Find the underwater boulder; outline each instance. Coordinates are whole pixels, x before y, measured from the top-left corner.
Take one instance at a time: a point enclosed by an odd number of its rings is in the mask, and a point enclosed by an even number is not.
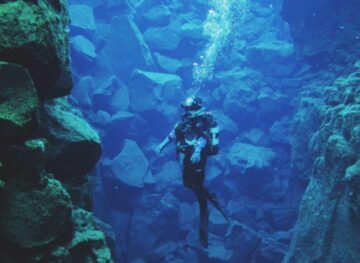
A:
[[[147,177],[151,172],[149,169],[149,163],[142,151],[139,147],[136,142],[129,140],[125,140],[124,145],[120,153],[112,160],[110,165],[112,173],[116,176],[116,179],[123,184],[127,185],[131,187],[141,188],[143,187]]]
[[[69,13],[71,20],[71,29],[74,35],[75,34],[83,34],[87,36],[91,35],[91,33],[95,32],[96,28],[95,18],[94,15],[93,10],[90,6],[86,5],[81,5],[77,4],[75,5],[69,5]]]
[[[84,76],[76,83],[75,87],[72,91],[71,94],[71,98],[77,106],[80,106],[86,109],[91,108],[92,106],[91,95],[93,92],[95,88],[94,87],[94,80],[92,77],[88,76]]]
[[[268,144],[268,141],[265,133],[263,130],[256,128],[254,128],[241,134],[239,138],[242,142],[247,143],[258,146],[264,146]]]
[[[112,158],[120,152],[122,143],[126,139],[130,139],[135,141],[139,143],[143,143],[146,140],[150,133],[150,130],[147,123],[142,117],[137,114],[125,111],[120,111],[112,115],[110,120],[103,128],[107,131],[102,138],[102,142],[106,151],[103,153]],[[140,129],[143,132],[139,133]]]
[[[128,13],[130,12],[128,2],[124,0],[119,0],[121,1],[115,0],[105,0],[105,1],[98,2],[100,1],[95,1],[95,4],[93,4],[94,8],[94,14],[97,20],[97,27],[98,25],[99,20],[105,20],[105,21],[120,14]]]
[[[91,108],[92,106],[91,95],[93,92],[95,88],[94,87],[94,81],[92,77],[88,76],[84,76],[77,82],[74,89],[72,90],[71,95],[71,99],[74,100],[74,103],[86,109]]]
[[[57,1],[48,1],[37,3],[22,1],[8,1],[0,5],[0,59],[9,62],[21,65],[28,69],[41,98],[52,98],[67,95],[72,87],[72,80],[69,62],[68,33],[69,31],[69,19],[67,7],[67,2],[63,0]]]
[[[231,259],[228,261],[233,262],[246,263],[251,261],[252,254],[259,245],[261,241],[261,239],[254,230],[234,220],[231,224],[226,234],[226,248],[232,250],[233,252]]]
[[[98,135],[85,120],[71,112],[69,104],[63,99],[48,101],[44,106],[43,117],[43,129],[44,135],[48,140],[50,145],[48,158],[46,164],[47,171],[52,172],[57,177],[67,181],[81,182],[86,174],[93,168],[100,156],[101,150],[100,140]]]
[[[104,46],[104,51],[113,70],[122,80],[128,80],[134,68],[148,70],[154,68],[154,62],[149,48],[145,42],[143,37],[137,26],[130,16],[121,15],[113,19],[111,24],[112,28],[110,34],[112,37],[107,40]]]
[[[28,70],[22,66],[4,62],[0,62],[0,140],[8,140],[24,138],[30,135],[39,123],[39,101],[34,83],[29,74]]]
[[[272,149],[263,147],[258,147],[250,144],[242,143],[235,143],[230,149],[226,155],[226,159],[230,162],[231,165],[235,170],[245,172],[249,169],[254,169],[261,170],[268,169],[276,158],[276,153]]]
[[[24,181],[30,185],[34,184],[36,185],[44,171],[45,160],[47,155],[48,143],[45,139],[41,138],[37,139],[31,139],[19,144],[14,144],[10,146],[4,146],[0,148],[0,155],[1,165],[0,169],[3,169],[3,174],[2,176],[4,180],[11,180],[15,179],[20,181]]]
[[[123,84],[115,77],[113,77],[109,79],[107,83],[113,87],[114,93],[111,99],[110,104],[110,112],[112,113],[116,113],[120,111],[126,111],[128,108],[130,103],[129,99],[129,95],[128,88]]]
[[[71,225],[72,227],[71,217],[72,203],[71,205],[70,197],[59,181],[44,177],[38,186],[32,188],[20,187],[15,183],[7,186],[0,200],[0,209],[1,213],[0,222],[0,240],[11,243],[22,249],[39,249],[49,245],[56,241],[60,238],[71,234]]]
[[[253,262],[257,262],[276,263],[281,262],[285,255],[287,251],[287,246],[276,241],[270,238],[263,238],[259,246],[256,250],[253,255]]]
[[[226,247],[223,243],[219,242],[216,243],[212,245],[212,242],[209,246],[209,255],[208,255],[210,262],[231,262],[231,260],[233,256],[234,251],[231,250],[227,248]]]
[[[271,127],[270,130],[270,134],[269,138],[271,143],[277,144],[290,145],[290,134],[289,129],[291,125],[290,122],[291,122],[289,118],[285,117],[280,120],[275,122]]]
[[[162,167],[161,171],[155,175],[154,176],[154,177],[156,181],[156,188],[160,191],[175,185],[180,186],[182,183],[179,178],[181,174],[181,168],[178,162],[174,161],[167,161]]]
[[[178,240],[182,233],[178,229],[179,225],[178,218],[179,202],[175,196],[170,193],[167,193],[159,197],[160,199],[157,198],[158,202],[149,207],[145,202],[143,209],[137,209],[134,213],[129,228],[129,239],[128,250],[130,262],[132,259],[143,258],[147,263],[154,256],[156,256],[156,252],[161,252],[161,250],[156,251],[162,243],[165,243]],[[162,248],[166,251],[167,245]]]
[[[104,81],[105,82],[92,92],[92,100],[93,110],[104,110],[110,113],[115,114],[120,111],[126,111],[129,105],[129,96],[127,88],[116,76],[112,76]]]
[[[259,58],[263,59],[263,62],[266,63],[277,61],[278,61],[282,58],[284,58],[288,57],[293,54],[294,50],[294,48],[293,44],[284,41],[269,39],[269,40],[261,42],[255,45],[251,46],[248,47],[247,52],[248,62],[252,59],[258,60]]]
[[[97,57],[96,49],[95,46],[90,40],[83,36],[74,36],[76,37],[72,37],[70,41],[72,57],[74,61],[78,61],[79,62],[73,64],[79,71],[84,72],[88,71],[89,67],[91,67],[95,61]]]
[[[158,53],[155,53],[154,56],[159,67],[165,71],[169,72],[170,73],[175,73],[181,68],[184,66],[182,62],[179,60],[165,56],[162,55]]]
[[[131,77],[131,81],[129,89],[130,101],[130,107],[133,111],[137,112],[141,112],[155,109],[162,102],[173,104],[179,103],[183,97],[182,82],[181,78],[178,75],[143,71],[141,70],[135,70]]]
[[[203,22],[200,20],[193,20],[189,22],[182,25],[180,29],[181,29],[181,33],[183,37],[185,37],[196,40],[203,38]]]
[[[160,26],[165,26],[169,21],[172,14],[172,13],[168,6],[163,4],[162,4],[155,6],[142,14],[142,16],[147,23],[147,24],[151,25]]]
[[[73,262],[80,262],[103,263],[112,263],[112,253],[107,244],[106,236],[98,227],[96,223],[92,213],[89,212],[82,209],[74,209],[72,213],[72,217],[74,222],[74,234],[72,239],[68,247],[72,257]]]
[[[175,51],[179,46],[181,39],[181,37],[180,30],[173,26],[169,26],[165,27],[156,27],[147,29],[144,33],[144,37],[146,41],[150,48],[156,50]]]

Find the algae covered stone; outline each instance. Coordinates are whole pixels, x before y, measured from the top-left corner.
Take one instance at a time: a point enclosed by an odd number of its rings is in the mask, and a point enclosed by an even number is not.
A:
[[[69,18],[67,8],[67,1],[63,0],[55,1],[24,1],[7,1],[0,5],[0,60],[6,61],[22,65],[28,69],[37,87],[39,94],[42,98],[56,97],[66,95],[70,90],[72,86],[71,74],[69,64],[68,32]]]
[[[84,262],[109,263],[113,262],[112,257],[111,250],[107,246],[105,234],[98,229],[97,229],[92,213],[86,211],[82,209],[74,209],[72,215],[74,223],[74,230],[75,230],[73,238],[69,246],[69,250],[71,251],[73,262]],[[83,260],[87,258],[87,261]]]
[[[100,156],[101,150],[100,140],[98,135],[86,121],[72,112],[68,103],[62,99],[57,99],[52,101],[47,102],[44,106],[43,122],[44,136],[49,140],[50,148],[46,166],[47,170],[55,174],[56,176],[65,180],[81,181],[88,172],[93,168]]]
[[[28,70],[21,66],[4,62],[0,62],[0,140],[18,138],[22,138],[30,134],[38,124],[38,116],[39,104],[36,90],[33,82],[28,72]]]
[[[42,183],[37,187],[29,189],[23,189],[15,185],[8,186],[5,190],[0,201],[0,209],[1,213],[0,222],[0,240],[12,243],[24,249],[40,248],[50,244],[55,241],[71,227],[71,211],[72,207],[69,195],[62,186],[60,182],[52,179],[44,178]]]

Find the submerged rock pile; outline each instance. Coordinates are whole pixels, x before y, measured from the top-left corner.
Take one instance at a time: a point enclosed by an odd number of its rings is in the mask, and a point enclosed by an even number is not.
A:
[[[69,51],[68,38],[69,26],[68,5],[66,1],[1,1],[0,6],[0,222],[0,257],[2,262],[112,262],[111,252],[106,243],[106,236],[97,229],[92,213],[86,212],[83,208],[92,209],[77,200],[73,187],[83,187],[88,179],[86,175],[93,167],[99,158],[101,150],[99,137],[81,116],[77,116],[65,99],[59,97],[68,95],[72,86],[72,81],[69,60]],[[87,198],[90,199],[91,192],[86,192]]]
[[[210,244],[209,254],[200,249],[197,233],[198,207],[193,193],[183,188],[181,180],[181,168],[170,148],[165,155],[157,156],[153,149],[169,132],[181,114],[180,103],[191,91],[193,78],[193,62],[199,62],[207,41],[202,25],[209,10],[207,0],[183,1],[172,0],[159,2],[154,0],[105,2],[74,0],[69,7],[73,22],[71,26],[71,50],[73,61],[75,87],[71,96],[71,102],[80,108],[84,115],[99,132],[103,146],[103,156],[97,170],[99,176],[95,184],[95,213],[115,229],[117,261],[125,262],[280,262],[288,246],[296,216],[298,197],[294,197],[289,187],[296,176],[289,176],[291,147],[288,129],[290,125],[292,101],[290,97],[303,82],[296,73],[304,70],[293,58],[293,49],[286,26],[277,12],[279,4],[270,5],[250,0],[240,25],[234,29],[215,69],[213,79],[208,81],[201,93],[207,107],[213,111],[221,126],[221,154],[209,161],[207,183],[212,191],[216,192],[232,222],[231,226],[215,211],[211,210]]]

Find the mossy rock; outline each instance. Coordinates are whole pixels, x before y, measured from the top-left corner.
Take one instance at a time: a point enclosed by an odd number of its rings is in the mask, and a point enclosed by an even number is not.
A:
[[[105,234],[99,230],[98,230],[94,221],[93,214],[84,210],[80,209],[73,210],[73,217],[75,233],[69,247],[74,262],[84,262],[109,263],[113,262],[112,257],[111,251],[107,246]],[[89,261],[85,261],[86,258]]]
[[[42,124],[44,132],[43,136],[49,140],[49,154],[46,163],[46,169],[57,177],[66,182],[81,182],[86,174],[91,171],[100,157],[101,151],[101,146],[99,136],[85,120],[72,112],[69,104],[64,99],[58,99],[47,102],[44,106],[43,120]]]
[[[18,249],[37,249],[42,248],[55,242],[65,234],[71,230],[72,223],[71,218],[72,205],[68,194],[59,181],[52,179],[44,178],[42,182],[35,188],[25,188],[18,184],[8,185],[5,190],[0,201],[0,241],[7,244],[11,244]]]
[[[0,140],[6,140],[26,138],[36,127],[39,121],[39,103],[37,93],[33,82],[28,72],[24,67],[17,65],[0,61]]]
[[[40,179],[44,171],[45,159],[47,152],[47,148],[48,142],[44,139],[32,139],[20,144],[15,144],[8,147],[2,147],[0,150],[0,159],[3,164],[2,173],[0,170],[0,179],[2,175],[2,177],[5,181],[12,180],[19,180],[29,185],[36,185]]]
[[[43,0],[39,1],[19,1],[9,1],[0,5],[0,60],[2,60],[22,65],[29,69],[31,75],[42,98],[49,98],[62,96],[68,94],[72,86],[71,73],[69,63],[68,31],[69,21],[67,1],[63,0],[47,1]]]

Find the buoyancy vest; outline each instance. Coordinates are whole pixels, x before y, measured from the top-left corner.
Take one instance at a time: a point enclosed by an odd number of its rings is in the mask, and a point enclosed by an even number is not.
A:
[[[207,155],[214,155],[218,154],[219,148],[219,128],[217,123],[212,113],[203,109],[196,111],[191,111],[185,112],[182,116],[181,120],[176,124],[175,129],[176,146],[177,152],[185,153],[193,150],[195,145],[200,137],[205,138],[206,140],[206,144],[204,150]]]

